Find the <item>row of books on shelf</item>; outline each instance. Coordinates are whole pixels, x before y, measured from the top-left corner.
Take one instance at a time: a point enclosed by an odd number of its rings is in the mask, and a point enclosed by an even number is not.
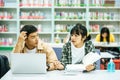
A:
[[[51,3],[52,0],[19,0],[20,2],[19,6],[27,6],[25,7],[30,6],[28,7],[33,6],[52,6]],[[0,0],[0,6],[17,6],[17,0]]]
[[[119,20],[120,18],[118,13],[114,12],[101,12],[95,11],[97,12],[90,12],[90,17],[88,18],[95,20],[95,19],[98,20],[96,19],[101,20]]]
[[[28,11],[30,12],[26,11],[28,12],[21,11],[20,14],[20,18],[23,19],[45,19],[46,17],[44,12],[38,11]]]
[[[21,0],[20,2],[20,6],[27,6],[25,7],[30,6],[52,6],[52,0]]]
[[[37,27],[36,28],[38,29],[38,32],[43,32],[43,25],[41,24],[31,24]],[[20,27],[20,29],[24,26],[28,24],[21,24]]]
[[[4,11],[0,11],[0,19],[13,19],[15,17],[13,15],[15,14],[12,12]]]
[[[89,6],[117,6],[115,7],[120,6],[120,0],[89,0]]]
[[[20,0],[20,2],[19,6],[23,6],[21,7],[26,6],[24,7],[30,6],[28,7],[33,6],[39,6],[37,7],[42,6],[49,6],[47,7],[52,6],[52,0]],[[87,1],[88,0],[54,0],[56,6],[86,6],[87,3],[88,5]],[[89,0],[88,3],[89,1],[89,6],[120,6],[120,0]],[[17,4],[17,1],[15,0],[0,0],[0,6],[15,6],[16,5],[17,6],[16,2]]]
[[[89,19],[94,20],[119,20],[120,19],[119,14],[118,12],[104,12],[92,11],[94,12],[89,12]],[[66,12],[62,11],[64,12],[55,12],[55,19],[86,19],[86,13],[84,12]]]
[[[85,6],[87,5],[85,4],[89,4],[89,6],[120,6],[120,0],[88,0],[88,3],[87,2],[87,0],[55,0],[55,5],[58,6]]]
[[[11,46],[15,45],[15,40],[14,42],[13,38],[0,38],[0,46]],[[41,40],[45,42],[50,43],[50,38],[41,38]]]
[[[112,32],[119,31],[119,29],[113,25],[103,25],[95,24],[91,24],[90,27],[89,31],[92,32],[100,32],[101,28],[106,27],[108,27],[111,33]]]
[[[90,27],[88,28],[90,32],[100,32],[101,28],[106,27],[108,27],[111,33],[112,32],[119,32],[120,30],[118,26],[120,25],[116,26],[111,24],[108,25],[108,24],[99,25],[101,24],[90,24]],[[70,32],[70,31],[75,24],[70,25],[72,24],[56,24],[55,27],[55,32]]]
[[[86,0],[55,0],[55,5],[58,6],[85,6],[86,4]]]
[[[13,38],[0,38],[0,46],[9,46],[14,45],[14,43]]]
[[[89,30],[91,32],[100,32],[101,28],[106,27],[108,27],[110,31],[111,32],[119,32],[120,30],[118,26],[111,25],[103,24],[104,25],[96,24],[91,24]],[[55,27],[55,32],[70,32],[70,31],[75,24],[69,25],[71,24],[56,24]]]
[[[105,25],[95,24],[91,24],[89,30],[91,32],[99,32],[102,27],[108,27],[109,28],[111,32],[119,32],[120,31],[118,26],[112,25],[108,24],[110,25],[104,24]],[[72,24],[56,24],[55,27],[55,32],[70,32],[71,29],[75,24],[70,25]],[[10,31],[7,25],[3,24],[1,25],[0,26],[0,32],[10,32]],[[44,29],[42,28],[44,28],[42,24],[32,24],[35,25],[37,28],[39,33],[40,32],[44,32]],[[20,29],[26,24],[22,25],[21,23]]]
[[[101,28],[104,27],[108,27],[111,32],[115,32],[116,30],[116,32],[120,30],[116,27],[118,26],[104,24],[104,25],[95,24],[91,24],[89,30],[91,32],[100,32]],[[69,24],[56,24],[55,27],[55,32],[70,32],[71,28],[76,24],[71,25]]]
[[[75,25],[63,24],[56,24],[55,27],[55,32],[70,32],[71,28]]]
[[[8,32],[9,31],[6,25],[0,25],[0,32]]]
[[[40,11],[34,11],[36,12],[30,11],[31,12],[26,11],[28,12],[21,11],[20,14],[20,18],[23,19],[45,19],[46,17],[45,13]],[[0,19],[13,19],[15,14],[13,13],[15,12],[2,11],[0,11]]]
[[[66,24],[67,25],[60,24],[56,24],[55,27],[55,32],[69,32],[73,26],[74,25],[70,25]],[[0,25],[0,32],[10,32],[12,30],[9,30],[9,26],[5,24],[1,24],[3,25]],[[39,33],[40,32],[44,32],[44,29],[42,28],[44,28],[42,24],[32,24],[35,25],[37,28]],[[21,29],[24,25],[21,25],[20,28]],[[12,27],[11,25],[10,27]],[[17,32],[17,31],[16,30],[16,32]]]
[[[1,7],[6,6],[17,6],[17,1],[15,0],[0,0],[0,6],[3,6]]]
[[[55,12],[55,18],[58,19],[85,19],[85,17],[86,13],[84,12]]]
[[[119,20],[120,18],[118,12],[102,12],[94,11],[89,13],[89,18],[91,19],[106,20]],[[64,12],[55,12],[55,19],[85,19],[86,13],[84,12],[66,12],[62,11]],[[21,11],[20,14],[20,18],[23,19],[43,19],[47,18],[45,14],[46,14],[46,13],[39,11]],[[13,14],[15,14],[13,12],[1,11],[0,12],[0,19],[13,19],[14,18]]]

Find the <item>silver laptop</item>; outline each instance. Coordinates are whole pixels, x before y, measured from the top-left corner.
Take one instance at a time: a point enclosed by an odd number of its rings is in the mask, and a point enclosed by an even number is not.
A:
[[[22,73],[20,74],[28,73],[26,74],[32,73],[30,74],[34,73],[32,74],[37,73],[46,73],[46,55],[44,54],[37,54],[33,53],[35,54],[30,54],[26,53],[26,54],[15,53],[11,53],[11,69],[12,73]]]

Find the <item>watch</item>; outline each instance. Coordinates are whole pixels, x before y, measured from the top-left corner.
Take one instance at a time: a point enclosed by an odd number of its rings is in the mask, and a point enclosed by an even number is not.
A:
[[[50,64],[47,64],[47,70],[48,72],[50,68]]]

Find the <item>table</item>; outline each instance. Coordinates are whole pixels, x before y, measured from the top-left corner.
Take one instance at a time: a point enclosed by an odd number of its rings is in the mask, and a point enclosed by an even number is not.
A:
[[[101,58],[115,58],[115,56],[107,52],[100,52]]]
[[[65,71],[64,70],[60,71],[57,70],[53,71],[49,71],[45,74],[13,74],[12,75],[11,70],[4,76],[3,76],[1,80],[120,80],[120,70],[116,70],[115,72],[108,72],[105,70],[97,70],[87,73],[77,72],[74,74],[65,74]]]
[[[120,43],[111,43],[107,44],[106,42],[95,42],[93,43],[95,47],[120,47]]]
[[[113,57],[112,55],[111,56],[112,58],[119,57],[119,52],[120,52],[120,42],[117,42],[117,43],[110,43],[108,44],[106,42],[94,42],[94,44],[96,49],[99,49],[100,50],[100,52],[109,52],[109,53],[115,53],[116,54],[116,56]],[[109,55],[106,53],[106,55]],[[107,58],[105,57],[105,58]],[[103,54],[104,55],[104,54]],[[118,55],[117,55],[118,54]],[[110,57],[110,56],[109,56]]]

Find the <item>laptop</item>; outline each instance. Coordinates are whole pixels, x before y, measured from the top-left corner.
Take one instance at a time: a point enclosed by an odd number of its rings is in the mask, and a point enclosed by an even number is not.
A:
[[[33,53],[35,54],[30,54],[26,53],[26,54],[15,53],[11,53],[11,69],[12,73],[25,74],[25,73],[28,74],[42,73],[46,73],[47,72],[46,69],[46,54],[37,54]]]

